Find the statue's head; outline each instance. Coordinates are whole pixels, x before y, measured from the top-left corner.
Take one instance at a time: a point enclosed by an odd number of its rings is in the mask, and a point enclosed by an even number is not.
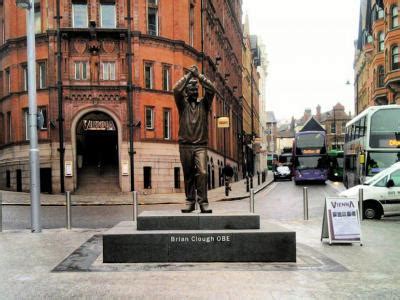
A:
[[[198,95],[198,89],[199,87],[198,80],[194,78],[191,78],[186,86],[186,87],[185,91],[189,101],[197,101]]]

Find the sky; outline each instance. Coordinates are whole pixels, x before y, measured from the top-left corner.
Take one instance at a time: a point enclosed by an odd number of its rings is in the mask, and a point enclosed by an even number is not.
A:
[[[357,37],[359,17],[360,0],[287,0],[283,1],[271,0],[243,0],[243,16],[248,15],[250,26],[250,33],[258,35],[266,46],[266,50],[268,58],[268,73],[266,83],[266,110],[272,110],[278,120],[290,119],[292,115],[298,118],[302,116],[305,108],[311,108],[314,115],[317,104],[321,105],[321,112],[331,110],[334,105],[339,102],[345,106],[346,111],[354,112],[354,74],[353,65],[355,49],[354,44]]]

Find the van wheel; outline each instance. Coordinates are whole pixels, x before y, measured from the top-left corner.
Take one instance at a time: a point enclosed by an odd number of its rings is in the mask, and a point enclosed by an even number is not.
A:
[[[381,217],[382,213],[380,208],[376,205],[372,204],[369,204],[364,207],[364,218],[367,219],[381,219]]]

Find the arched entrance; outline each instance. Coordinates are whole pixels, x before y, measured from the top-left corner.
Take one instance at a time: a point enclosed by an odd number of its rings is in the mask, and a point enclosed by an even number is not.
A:
[[[93,111],[86,114],[77,122],[76,133],[76,155],[77,179],[77,192],[82,193],[100,193],[119,192],[119,170],[118,139],[118,129],[113,119],[106,113],[99,111]]]

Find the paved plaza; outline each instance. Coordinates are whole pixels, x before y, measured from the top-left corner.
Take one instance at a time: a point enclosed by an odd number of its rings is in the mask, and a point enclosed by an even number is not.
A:
[[[270,183],[256,195],[256,206],[262,218],[271,223],[296,232],[297,240],[297,263],[172,263],[106,264],[102,262],[101,234],[109,228],[90,228],[77,226],[70,230],[59,228],[45,229],[39,234],[33,234],[27,229],[13,229],[9,219],[8,225],[0,235],[0,299],[199,299],[400,299],[400,276],[398,270],[400,259],[398,232],[400,224],[400,217],[385,218],[378,221],[362,221],[362,236],[363,246],[356,244],[331,245],[320,242],[322,217],[321,206],[324,195],[331,195],[341,189],[334,185],[308,187],[310,191],[310,220],[303,221],[301,207],[293,204],[302,201],[300,188],[289,182]],[[248,209],[248,199],[244,198],[240,200],[212,202],[212,208],[217,212],[228,212]],[[141,205],[139,210],[178,210],[182,204],[162,204],[158,205]],[[3,210],[5,219],[16,206],[6,205]],[[284,203],[288,204],[287,213],[276,209]],[[132,217],[118,212],[122,221]],[[103,212],[114,207],[102,205]],[[292,191],[286,197],[284,191]],[[103,213],[103,217],[107,219],[107,213]],[[54,207],[62,211],[63,207]]]

